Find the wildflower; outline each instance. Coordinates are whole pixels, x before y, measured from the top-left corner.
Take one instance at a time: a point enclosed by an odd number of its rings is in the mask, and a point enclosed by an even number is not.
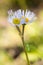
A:
[[[36,16],[33,12],[26,10],[25,14],[23,9],[22,14],[22,22],[20,23],[25,24],[23,23],[28,24],[29,22],[33,22],[36,18]]]
[[[9,24],[10,22],[13,26],[17,25],[18,26],[22,24],[28,24],[28,23],[33,21],[33,19],[34,21],[36,17],[34,13],[30,11],[26,10],[26,11],[25,13],[23,9],[22,12],[20,9],[14,12],[12,10],[8,11],[9,16],[8,17]]]

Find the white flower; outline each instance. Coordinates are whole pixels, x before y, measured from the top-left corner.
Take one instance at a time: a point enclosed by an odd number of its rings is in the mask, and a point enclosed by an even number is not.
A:
[[[22,12],[20,8],[19,10],[18,10],[14,12],[12,10],[8,11],[9,16],[8,17],[9,24],[10,22],[13,26],[17,25],[18,26],[22,24],[26,24],[33,21],[33,19],[34,21],[36,17],[34,13],[30,11],[26,10],[26,11],[25,13],[23,9]]]
[[[25,14],[23,10],[22,13],[22,22],[20,23],[25,24],[23,23],[28,24],[29,22],[33,22],[36,18],[36,16],[33,12],[26,10]]]
[[[18,25],[19,27],[21,20],[21,15],[22,17],[21,10],[18,10],[12,13],[10,10],[10,13],[8,13],[10,16],[8,16],[8,22],[12,24],[13,26]],[[12,14],[13,15],[11,15],[11,14]]]

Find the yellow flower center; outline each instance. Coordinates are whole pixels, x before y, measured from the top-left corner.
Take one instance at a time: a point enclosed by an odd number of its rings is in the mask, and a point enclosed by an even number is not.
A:
[[[24,18],[24,16],[21,17]]]
[[[14,24],[20,24],[20,19],[16,18],[14,18],[13,21]]]
[[[26,17],[25,22],[28,22],[30,20],[27,18]]]

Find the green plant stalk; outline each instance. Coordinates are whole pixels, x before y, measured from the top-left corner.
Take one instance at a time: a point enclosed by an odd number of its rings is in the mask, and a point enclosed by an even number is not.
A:
[[[27,65],[31,65],[30,64],[28,57],[27,52],[25,48],[24,39],[24,30],[25,24],[23,24],[22,33],[21,35],[21,32],[18,26],[16,26],[17,30],[18,30],[20,35],[22,39],[23,46],[26,57],[27,61]]]
[[[24,30],[25,24],[23,24],[22,35],[22,39],[24,50],[26,56],[27,64],[27,65],[31,65],[30,64],[27,53],[24,42]]]

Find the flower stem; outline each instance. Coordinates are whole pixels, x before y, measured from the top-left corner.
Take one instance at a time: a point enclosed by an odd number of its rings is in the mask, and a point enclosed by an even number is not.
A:
[[[17,30],[18,30],[22,40],[23,44],[24,51],[26,56],[27,61],[27,65],[31,65],[30,64],[28,57],[27,52],[25,48],[24,39],[24,30],[25,24],[23,24],[22,33],[21,35],[21,32],[18,26],[16,26]]]
[[[25,48],[24,39],[24,30],[25,24],[23,24],[22,35],[22,39],[24,50],[26,56],[27,62],[28,65],[30,65],[30,63],[28,57],[27,52]]]

